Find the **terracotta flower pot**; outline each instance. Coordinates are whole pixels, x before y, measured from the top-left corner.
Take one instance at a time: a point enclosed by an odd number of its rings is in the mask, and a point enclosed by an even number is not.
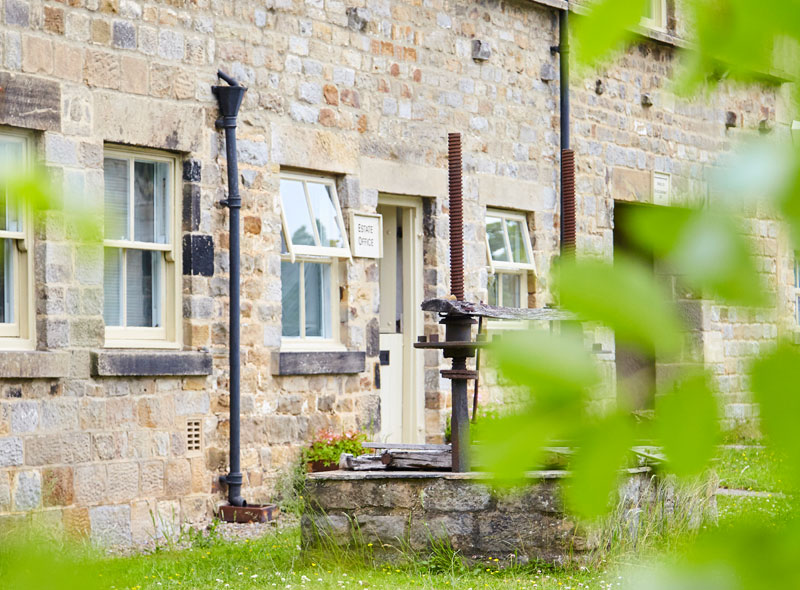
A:
[[[311,461],[307,462],[307,472],[320,472],[338,470],[339,468],[338,464],[334,463],[330,464],[320,460],[315,461]]]

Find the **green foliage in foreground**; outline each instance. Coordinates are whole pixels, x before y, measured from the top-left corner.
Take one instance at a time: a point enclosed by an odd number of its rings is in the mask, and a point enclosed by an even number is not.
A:
[[[372,588],[376,590],[401,588],[438,589],[586,590],[607,590],[630,585],[636,575],[625,571],[623,564],[640,562],[660,547],[676,549],[689,542],[684,531],[672,531],[671,538],[661,537],[652,544],[608,556],[608,561],[601,559],[593,567],[551,568],[534,565],[503,567],[494,560],[467,566],[459,554],[441,547],[431,558],[411,560],[404,565],[391,565],[373,560],[369,545],[360,551],[331,553],[301,551],[299,529],[275,531],[260,539],[234,542],[223,540],[217,533],[203,538],[195,536],[193,548],[126,557],[108,557],[86,549],[41,543],[16,545],[5,541],[0,547],[0,578],[3,590],[157,590],[172,589],[217,590],[227,588],[242,590],[259,590],[275,588],[310,589]],[[775,531],[792,516],[792,504],[781,498],[724,498],[719,498],[719,529],[709,522],[702,534],[726,534],[756,522]]]

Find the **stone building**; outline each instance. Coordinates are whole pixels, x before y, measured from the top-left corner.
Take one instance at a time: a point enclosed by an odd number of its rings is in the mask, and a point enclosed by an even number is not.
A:
[[[0,144],[4,163],[18,169],[42,163],[64,194],[64,206],[33,214],[2,204],[2,317],[0,321],[0,520],[32,515],[48,526],[112,543],[140,542],[154,535],[151,513],[202,522],[222,499],[217,478],[227,470],[228,404],[228,247],[224,140],[214,124],[219,112],[211,89],[219,67],[248,86],[238,125],[242,198],[242,456],[247,500],[268,500],[276,475],[318,429],[357,429],[409,442],[439,441],[444,430],[449,383],[439,377],[439,354],[412,352],[411,341],[440,328],[419,310],[420,300],[447,294],[446,132],[461,131],[464,141],[466,298],[529,307],[549,304],[547,276],[558,249],[559,90],[557,45],[559,0],[489,2],[386,0],[289,0],[153,3],[140,0],[3,0],[0,34]],[[708,168],[740,137],[767,127],[779,131],[790,121],[779,80],[752,88],[723,83],[704,101],[677,98],[669,90],[686,28],[678,7],[654,1],[637,43],[595,76],[571,82],[573,146],[577,155],[578,253],[610,258],[615,248],[615,211],[623,202],[654,203],[653,182],[660,183],[655,204],[678,202],[685,193],[704,194]],[[703,359],[712,365],[733,420],[749,413],[742,356],[775,339],[780,323],[775,315],[723,308],[677,292],[688,310]],[[776,287],[787,319],[794,311],[792,260],[775,218],[756,216],[747,225],[759,245],[761,269]],[[381,213],[383,259],[353,255],[354,224],[377,219]],[[90,208],[103,220],[103,242],[77,239],[72,211]],[[596,331],[610,379],[615,378],[614,336]],[[487,396],[501,399],[493,374],[486,373]],[[473,59],[473,42],[491,50]],[[380,350],[388,350],[389,363],[381,367]]]

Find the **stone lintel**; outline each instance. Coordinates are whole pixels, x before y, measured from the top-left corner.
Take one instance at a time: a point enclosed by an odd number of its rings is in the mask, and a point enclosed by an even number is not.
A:
[[[478,174],[480,204],[492,207],[525,211],[553,212],[556,208],[556,198],[555,191],[551,189],[549,191],[536,182],[485,174]]]
[[[381,192],[387,193],[428,197],[444,197],[447,193],[447,170],[443,168],[438,168],[368,157],[361,157],[360,162],[360,185],[362,189],[376,189]]]
[[[361,351],[292,352],[273,352],[272,357],[272,374],[281,376],[292,375],[347,374],[353,374],[363,372],[365,368],[366,353]]]
[[[212,355],[204,352],[136,351],[108,351],[96,352],[92,354],[92,376],[176,376],[209,375],[212,371]]]
[[[204,120],[203,111],[198,107],[166,101],[154,100],[149,97],[132,96],[116,92],[95,92],[94,97],[94,133],[108,142],[174,151],[189,152],[198,152],[202,144],[202,131],[206,128],[201,124]]]
[[[311,128],[301,127],[295,123],[273,126],[271,137],[272,155],[274,162],[284,167],[309,168],[312,162],[314,168],[322,172],[338,174],[356,174],[359,166],[358,157],[359,150],[357,134],[346,134]]]
[[[65,351],[5,351],[0,353],[0,378],[26,379],[45,378],[61,378],[69,375],[70,363],[70,354]]]
[[[61,88],[59,83],[30,76],[6,72],[0,72],[0,123],[28,129],[51,131],[61,131]]]

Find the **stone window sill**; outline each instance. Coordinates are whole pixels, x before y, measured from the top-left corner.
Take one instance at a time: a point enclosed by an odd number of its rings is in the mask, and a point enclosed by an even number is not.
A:
[[[362,351],[317,351],[311,352],[289,351],[277,351],[272,353],[272,374],[277,376],[300,375],[347,374],[356,374],[364,371],[366,363],[366,353]]]
[[[203,376],[212,374],[212,354],[204,352],[182,352],[139,350],[127,350],[125,351],[102,351],[92,353],[91,372],[93,376],[105,377],[118,376]]]
[[[69,374],[70,362],[70,354],[65,351],[0,351],[0,378],[30,379],[43,378],[60,378],[65,377]]]

